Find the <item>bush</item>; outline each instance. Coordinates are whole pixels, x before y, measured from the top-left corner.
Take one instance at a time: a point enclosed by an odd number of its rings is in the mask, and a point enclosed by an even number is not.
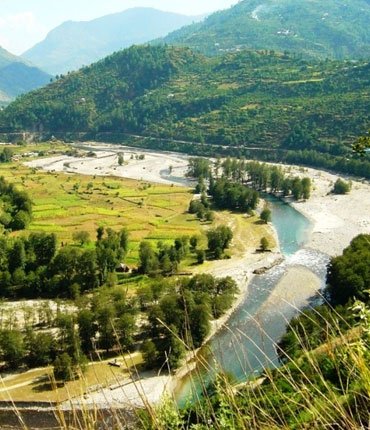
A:
[[[338,178],[334,185],[333,192],[335,194],[346,194],[350,192],[351,188],[351,184],[349,181],[348,183],[343,180],[339,178]]]

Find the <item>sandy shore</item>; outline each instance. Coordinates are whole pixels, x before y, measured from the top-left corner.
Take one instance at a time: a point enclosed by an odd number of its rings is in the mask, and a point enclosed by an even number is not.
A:
[[[295,266],[289,267],[268,298],[259,311],[267,312],[269,308],[274,309],[283,303],[298,310],[301,309],[309,304],[309,299],[317,294],[321,287],[321,279],[304,266]]]
[[[167,375],[153,375],[153,373],[141,374],[141,379],[134,381],[131,379],[111,387],[107,388],[102,388],[95,392],[87,394],[84,396],[72,399],[62,405],[62,409],[79,408],[106,408],[108,404],[110,409],[119,408],[129,408],[127,409],[141,408],[158,403],[162,397],[164,392],[168,391],[169,384],[171,383],[171,377]]]
[[[50,171],[80,174],[86,175],[113,176],[163,184],[188,185],[192,183],[185,176],[188,164],[188,157],[184,155],[173,153],[147,151],[119,145],[99,144],[88,142],[80,146],[89,151],[94,152],[96,156],[87,156],[79,157],[63,155],[44,158],[39,158],[25,163],[28,167],[41,169]],[[120,167],[118,160],[119,154],[123,155],[124,162]]]
[[[356,236],[362,233],[370,234],[370,186],[368,182],[360,182],[356,180],[352,180],[352,189],[348,195],[337,195],[331,194],[335,181],[341,176],[313,169],[306,169],[302,172],[296,167],[291,167],[292,174],[302,176],[307,176],[311,178],[313,185],[312,197],[306,202],[291,203],[295,208],[312,221],[313,225],[313,229],[310,240],[306,246],[333,256],[341,254],[344,248],[348,246],[351,240]]]

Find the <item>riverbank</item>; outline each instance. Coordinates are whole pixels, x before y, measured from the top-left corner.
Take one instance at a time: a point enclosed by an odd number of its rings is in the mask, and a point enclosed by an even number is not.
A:
[[[292,202],[292,206],[312,221],[313,229],[308,242],[304,247],[314,249],[329,255],[338,255],[357,234],[369,232],[370,224],[369,215],[370,211],[369,184],[353,181],[351,194],[343,196],[332,195],[330,192],[338,176],[313,169],[304,169],[293,166],[282,166],[293,176],[309,176],[313,184],[312,198],[305,202]],[[118,153],[99,153],[98,159],[92,158],[57,160],[47,164],[47,160],[36,160],[37,166],[49,170],[59,169],[67,172],[102,175],[116,175],[156,182],[171,180],[170,170],[174,169],[178,178],[183,178],[185,168],[183,156],[175,165],[176,155],[163,153],[149,153],[145,150],[145,160],[136,160],[136,155],[140,155],[138,150],[117,148],[116,151],[124,151],[130,160],[128,164],[118,167]],[[208,340],[227,324],[230,317],[248,295],[248,287],[253,277],[253,270],[279,262],[281,256],[277,249],[272,253],[264,254],[256,253],[255,248],[244,251],[243,256],[215,262],[202,271],[218,277],[231,276],[236,280],[240,291],[231,309],[220,319],[212,323],[212,328]],[[316,294],[321,285],[309,270],[299,267],[289,268],[264,304],[266,312],[270,309],[276,311],[287,301],[298,309],[307,304],[307,298]],[[137,406],[145,406],[146,402],[154,404],[159,402],[164,392],[172,392],[173,385],[195,366],[195,352],[190,352],[185,365],[174,376],[164,375],[156,375],[135,383],[131,381],[125,387],[125,399]],[[104,402],[104,395],[97,394],[86,399],[76,401],[75,405],[79,404],[84,405],[87,399],[92,405],[95,401],[100,407]],[[114,397],[123,401],[120,387]],[[130,155],[134,155],[133,161]]]
[[[347,247],[353,238],[360,234],[365,234],[370,233],[370,186],[368,182],[355,180],[352,179],[352,188],[349,194],[345,195],[341,195],[331,194],[335,181],[342,176],[314,169],[302,169],[294,166],[290,166],[290,170],[293,175],[310,177],[313,185],[312,195],[309,200],[300,202],[291,202],[292,206],[312,221],[313,227],[310,239],[306,245],[306,247],[314,249],[332,256],[340,255],[345,247]],[[347,181],[351,178],[343,178]]]
[[[194,183],[186,177],[189,157],[181,154],[166,152],[158,152],[128,147],[122,145],[106,144],[102,144],[91,142],[86,143],[75,146],[75,150],[80,149],[86,152],[84,156],[78,155],[74,156],[64,155],[60,155],[52,157],[38,158],[25,163],[28,167],[33,168],[42,169],[51,172],[63,172],[69,174],[79,174],[91,176],[112,176],[126,178],[141,181],[161,184],[185,186],[190,186]],[[122,157],[120,163],[118,156]]]

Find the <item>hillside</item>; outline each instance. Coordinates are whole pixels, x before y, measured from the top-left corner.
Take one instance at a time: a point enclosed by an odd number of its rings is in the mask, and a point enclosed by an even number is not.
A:
[[[0,104],[8,103],[19,95],[40,87],[49,82],[50,76],[46,73],[26,62],[22,59],[10,53],[4,49],[0,47]]]
[[[327,0],[322,2],[314,0],[243,0],[230,9],[212,14],[204,22],[186,27],[175,32],[163,39],[165,43],[188,46],[207,54],[218,54],[223,52],[242,48],[265,49],[282,51],[287,50],[297,52],[306,57],[333,58],[339,59],[352,58],[367,58],[370,53],[370,33],[368,29],[370,18],[370,4],[368,0]]]
[[[0,115],[0,128],[3,132],[22,130],[41,130],[53,133],[90,132],[90,138],[96,138],[96,133],[128,133],[178,141],[171,147],[161,148],[191,152],[184,141],[214,144],[220,148],[237,147],[232,155],[249,157],[248,148],[263,148],[265,159],[283,159],[281,149],[288,150],[293,158],[283,158],[290,162],[297,162],[355,173],[361,176],[370,176],[369,169],[350,167],[346,161],[348,146],[368,130],[370,103],[368,90],[370,82],[370,64],[366,62],[308,62],[287,55],[246,51],[209,59],[184,48],[140,46],[131,48],[113,55],[91,66],[65,76],[48,86],[18,99]],[[218,150],[212,149],[212,154],[204,152],[205,146],[198,146],[204,155],[214,155]],[[333,165],[333,156],[344,157],[336,159],[338,166]],[[319,153],[324,154],[324,159],[315,155]],[[152,142],[155,148],[160,148],[156,142]]]
[[[77,69],[84,65],[88,65],[116,51],[133,45],[147,42],[155,38],[162,37],[174,30],[200,20],[202,17],[188,16],[146,8],[133,8],[120,13],[108,15],[91,21],[83,22],[67,21],[50,32],[45,39],[24,53],[23,57],[54,75]]]

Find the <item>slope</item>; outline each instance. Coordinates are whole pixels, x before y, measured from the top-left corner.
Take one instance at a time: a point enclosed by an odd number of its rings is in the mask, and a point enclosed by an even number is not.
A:
[[[247,47],[254,49],[265,49],[282,51],[287,50],[300,53],[307,57],[334,58],[338,59],[349,58],[367,58],[370,54],[370,33],[368,29],[370,21],[370,0],[327,0],[322,2],[315,0],[243,0],[230,9],[218,12],[208,17],[204,22],[188,26],[173,33],[164,38],[165,43],[188,46],[209,54],[218,54],[223,52]]]
[[[46,73],[26,62],[22,59],[12,54],[0,47],[0,104],[8,103],[19,95],[44,85],[49,82],[50,76]]]
[[[63,77],[51,85],[17,99],[0,116],[0,131],[33,130],[39,129],[53,133],[84,132],[95,138],[97,133],[106,133],[105,138],[112,138],[112,134],[123,133],[147,136],[175,141],[172,149],[185,150],[187,142],[208,143],[220,148],[238,148],[238,154],[248,148],[261,148],[274,159],[274,151],[288,150],[294,154],[298,151],[313,151],[326,154],[329,162],[333,156],[347,156],[350,144],[360,135],[366,132],[369,122],[370,102],[368,89],[370,85],[370,64],[366,62],[308,62],[288,55],[246,51],[218,57],[204,57],[186,48],[154,46],[135,46],[111,56],[95,64]],[[309,152],[303,155],[313,163],[316,156]],[[369,175],[361,170],[358,174]]]
[[[160,11],[150,8],[133,8],[120,13],[108,15],[91,21],[83,22],[68,21],[51,31],[47,36],[45,40],[39,43],[23,54],[25,58],[52,74],[58,74],[77,69],[84,65],[88,65],[118,50],[132,45],[146,42],[152,39],[165,36],[167,33],[201,19],[201,17],[195,17]]]

